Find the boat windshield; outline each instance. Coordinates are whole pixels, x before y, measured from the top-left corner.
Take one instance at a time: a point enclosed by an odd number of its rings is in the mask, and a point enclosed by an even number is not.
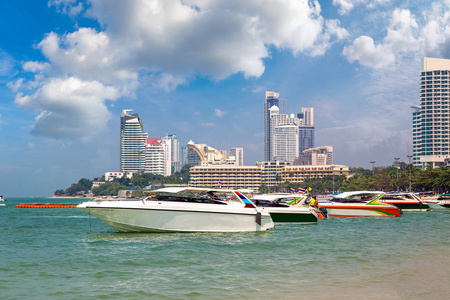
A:
[[[386,200],[417,200],[410,194],[386,194],[382,197],[381,201]]]
[[[289,205],[288,203],[289,199],[287,198],[278,198],[280,199],[272,200],[267,200],[259,199],[253,200],[256,206],[269,207],[288,207]]]
[[[350,195],[346,197],[333,197],[333,198],[329,200],[333,202],[350,203],[366,203],[372,200],[377,196],[379,196],[376,194],[353,194],[355,195]]]
[[[242,204],[242,201],[234,193],[230,191],[226,192],[210,192],[183,192],[177,193],[163,192],[157,193],[147,200],[167,201],[184,202],[203,203],[216,204],[220,204],[225,205],[229,203],[237,203]]]

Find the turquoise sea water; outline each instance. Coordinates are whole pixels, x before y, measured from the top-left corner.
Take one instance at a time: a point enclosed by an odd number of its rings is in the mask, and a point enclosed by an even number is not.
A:
[[[97,219],[76,208],[35,209],[27,208],[15,208],[16,204],[30,202],[69,202],[61,199],[8,199],[6,207],[0,207],[0,299],[350,299],[450,299],[450,210],[438,209],[428,212],[404,213],[400,218],[333,218],[321,221],[316,225],[278,224],[275,230],[264,233],[215,234],[208,233],[186,234],[129,234],[119,233]]]

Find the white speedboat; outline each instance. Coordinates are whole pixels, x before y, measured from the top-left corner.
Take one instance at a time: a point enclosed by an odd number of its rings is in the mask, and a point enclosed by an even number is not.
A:
[[[150,196],[140,200],[104,200],[84,202],[77,207],[96,217],[120,232],[232,232],[263,231],[274,228],[274,224],[268,212],[258,208],[245,196],[236,190],[183,187],[164,188],[150,192]]]
[[[431,210],[430,206],[419,198],[416,194],[412,193],[405,192],[403,193],[387,193],[378,201],[382,203],[387,203],[395,205],[403,211],[426,211]]]
[[[436,204],[440,205],[442,207],[446,208],[450,208],[450,194],[441,194],[437,199]]]
[[[333,196],[328,203],[319,202],[319,206],[327,208],[328,216],[333,217],[391,217],[400,216],[402,213],[401,209],[393,205],[387,203],[383,203],[379,201],[385,193],[380,191],[357,191],[355,192],[346,192]]]
[[[318,219],[318,214],[304,204],[308,197],[307,195],[301,194],[263,194],[261,195],[255,195],[252,199],[253,203],[265,211],[269,212],[274,222],[284,222],[309,223],[317,223]]]
[[[3,202],[7,200],[1,195],[0,196],[0,202]],[[0,206],[7,206],[3,203],[0,203]]]

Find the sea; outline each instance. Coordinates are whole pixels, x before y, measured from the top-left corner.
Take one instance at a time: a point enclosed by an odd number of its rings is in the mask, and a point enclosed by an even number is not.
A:
[[[319,221],[316,225],[277,224],[274,230],[260,233],[119,233],[99,220],[76,208],[17,208],[19,203],[48,202],[80,202],[79,199],[10,198],[0,210],[0,299],[384,299],[450,299],[450,209],[441,208],[426,212],[406,212],[399,218],[331,218]]]

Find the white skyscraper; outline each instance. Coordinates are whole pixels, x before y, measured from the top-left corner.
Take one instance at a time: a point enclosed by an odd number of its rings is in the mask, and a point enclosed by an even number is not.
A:
[[[290,116],[286,114],[280,114],[277,106],[272,106],[270,109],[270,129],[269,127],[271,145],[270,146],[270,161],[286,161],[286,158],[289,157],[289,162],[292,156],[291,152],[292,152],[291,146],[297,146],[295,157],[297,158],[299,154],[298,150],[299,142],[299,132],[298,128],[300,124],[300,120],[292,114]],[[289,145],[284,144],[287,140],[286,134],[294,134],[297,140],[293,142]],[[297,126],[297,130],[293,130],[289,127],[285,127],[281,130],[276,130],[281,126],[292,126]],[[280,144],[276,145],[278,143],[282,143],[283,145]],[[290,136],[289,139],[290,140],[292,136]],[[285,152],[289,150],[289,153]]]
[[[450,113],[449,89],[450,77],[450,59],[428,58],[422,58],[422,66],[420,76],[420,106],[413,106],[413,164],[419,167],[424,167],[428,165],[435,167],[446,165],[446,161],[450,160]]]
[[[166,144],[164,140],[160,138],[148,138],[146,144],[145,167],[145,173],[160,174],[158,175],[169,176],[171,175],[171,167],[170,160],[168,156],[170,156],[170,152],[168,144]]]
[[[181,170],[180,151],[179,141],[178,140],[175,134],[169,134],[171,135],[166,135],[163,139],[165,143],[167,145],[170,152],[170,156],[167,158],[170,159],[171,167],[172,170],[171,173],[177,172]]]
[[[298,145],[299,141],[298,136],[298,125],[294,124],[287,124],[278,126],[274,130],[274,146],[273,144],[274,152],[274,161],[288,162],[292,164],[299,156],[298,151]]]
[[[129,114],[133,111],[129,109],[127,110],[123,110],[120,120],[120,172],[136,172],[140,173],[144,172],[145,158],[145,152],[146,140],[148,136],[143,130],[143,126],[138,114]]]

